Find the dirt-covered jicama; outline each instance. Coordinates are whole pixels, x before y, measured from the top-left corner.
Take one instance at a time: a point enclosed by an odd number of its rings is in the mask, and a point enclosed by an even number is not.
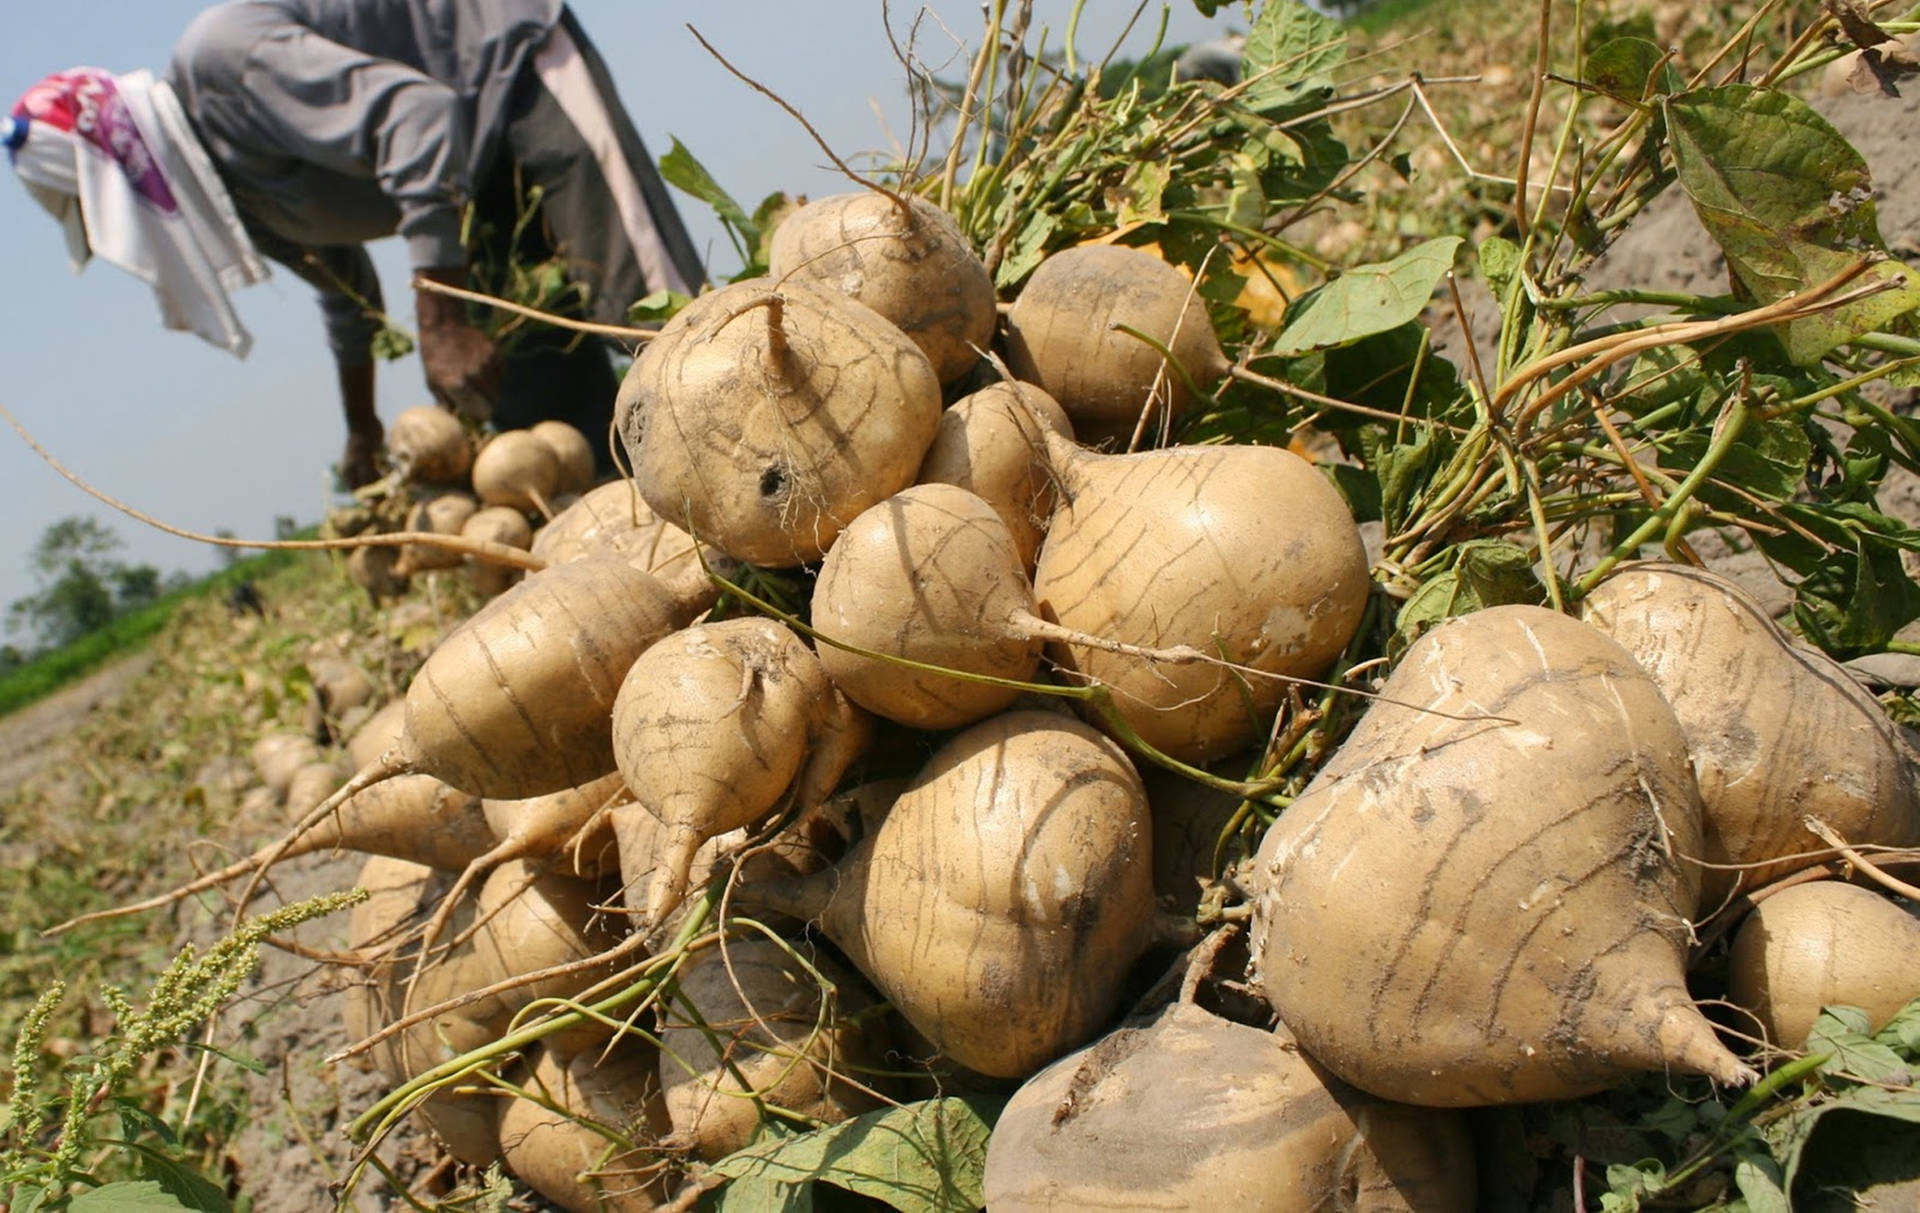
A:
[[[355,884],[369,892],[369,899],[354,908],[349,925],[349,942],[356,950],[385,958],[361,972],[348,987],[343,1012],[347,1033],[357,1041],[396,1021],[410,1009],[424,1009],[453,991],[443,972],[408,995],[412,958],[404,946],[447,889],[442,875],[427,867],[376,855],[363,865]],[[453,1011],[421,1023],[381,1043],[370,1056],[374,1065],[390,1082],[401,1083],[445,1060],[488,1043],[494,1032],[469,1016]],[[483,1167],[499,1156],[498,1101],[486,1095],[440,1090],[427,1097],[416,1110],[456,1159]],[[464,907],[460,922],[471,921],[471,902]]]
[[[464,967],[457,983],[470,990],[490,986],[507,979],[567,966],[566,972],[514,987],[463,1010],[470,1017],[500,1031],[539,1000],[569,998],[611,974],[617,962],[583,968],[575,964],[603,954],[620,940],[623,930],[601,910],[607,891],[600,882],[568,876],[526,859],[514,859],[494,868],[480,887],[474,906],[475,928],[470,938],[454,950],[450,959]],[[558,1047],[577,1050],[603,1041],[610,1033],[597,1023],[590,1022],[548,1039]]]
[[[433,483],[452,483],[466,476],[472,463],[472,449],[462,423],[451,412],[434,405],[420,405],[403,410],[386,430],[386,445],[401,479]]]
[[[647,647],[685,622],[681,606],[655,578],[615,559],[589,558],[544,569],[490,602],[439,645],[414,678],[406,695],[406,722],[400,742],[374,767],[363,768],[340,792],[302,819],[281,840],[222,870],[154,898],[70,920],[57,929],[161,906],[272,864],[348,796],[402,774],[426,773],[470,794],[497,799],[523,799],[580,786],[615,770],[610,719],[615,697],[630,665]]]
[[[516,1177],[568,1213],[646,1213],[666,1205],[668,1172],[654,1152],[639,1144],[657,1139],[670,1131],[651,1048],[638,1037],[626,1037],[609,1057],[592,1050],[567,1057],[545,1045],[534,1050],[529,1075],[522,1084],[527,1093],[509,1100],[500,1115],[499,1138],[503,1160]]]
[[[1146,413],[1152,423],[1184,412],[1195,400],[1186,380],[1207,391],[1230,369],[1194,284],[1178,269],[1152,254],[1120,245],[1094,244],[1065,249],[1048,257],[1030,277],[1007,315],[1007,358],[1016,378],[1045,388],[1066,411],[1082,440],[1116,439],[1124,444]],[[1180,369],[1174,369],[1154,342],[1170,351]]]
[[[466,537],[513,547],[524,550],[530,547],[534,531],[521,511],[506,506],[490,506],[474,512],[461,527],[461,534]],[[523,571],[493,562],[478,560],[468,555],[465,559],[469,575],[479,593],[485,597],[496,596],[523,578]]]
[[[631,481],[619,480],[592,489],[536,533],[530,551],[550,565],[598,554],[615,555],[658,577],[685,604],[689,615],[710,606],[718,595],[707,568],[723,573],[731,571],[732,562],[716,549],[697,544],[681,527],[656,515],[644,501]]]
[[[1863,1010],[1872,1032],[1920,995],[1920,914],[1869,889],[1833,880],[1822,880],[1775,891],[1752,910],[1734,940],[1729,961],[1728,1001],[1752,1014],[1754,1022],[1737,1025],[1781,1048],[1802,1048],[1823,1007],[1840,1004]]]
[[[405,717],[405,698],[396,698],[384,703],[369,716],[350,737],[347,743],[348,756],[356,770],[376,763],[386,751],[398,744],[404,731]]]
[[[260,737],[251,747],[250,758],[262,781],[277,799],[284,798],[294,775],[303,767],[320,760],[321,756],[318,745],[308,736],[287,732],[273,732]]]
[[[1141,781],[1126,756],[1106,737],[1068,715],[1013,710],[958,733],[937,752],[873,830],[836,867],[802,880],[752,885],[742,896],[820,923],[822,930],[921,1034],[958,1064],[994,1077],[1022,1077],[1098,1032],[1113,1015],[1128,968],[1151,943],[1154,914],[1150,825]]]
[[[578,786],[614,770],[610,717],[615,696],[632,663],[649,646],[685,622],[683,608],[656,579],[615,559],[591,558],[558,565],[530,577],[486,605],[435,649],[408,689],[407,761],[464,789],[489,798],[522,799]]]
[[[331,764],[311,764],[302,768],[324,791],[303,791],[297,804],[289,788],[288,808],[296,818],[295,834],[198,878],[162,897],[89,917],[110,916],[163,905],[260,871],[264,863],[335,850],[353,850],[442,870],[463,871],[498,845],[476,797],[456,790],[427,774],[403,774],[361,788],[323,814],[313,811],[341,786],[341,778]]]
[[[790,567],[819,559],[843,525],[860,511],[911,483],[938,424],[941,402],[938,378],[924,354],[893,325],[853,299],[806,284],[753,279],[732,284],[697,300],[661,329],[628,370],[617,404],[618,427],[640,491],[653,510],[737,559],[768,567]]]
[[[1064,410],[1036,385],[1006,381],[985,387],[955,402],[943,413],[937,434],[922,463],[915,482],[952,484],[971,491],[990,504],[1006,524],[1026,570],[1031,570],[1054,506],[1054,484],[1043,437],[1044,429],[1071,440],[1073,432]]]
[[[339,850],[350,850],[411,860],[438,869],[459,871],[496,844],[478,797],[456,790],[428,774],[405,775],[366,788],[348,799],[297,842],[289,854]]]
[[[658,926],[684,896],[695,853],[707,839],[757,822],[790,797],[802,811],[824,800],[869,740],[871,723],[838,692],[815,656],[787,627],[758,617],[691,626],[654,646],[630,669],[612,711],[617,764],[636,803],[613,811],[628,905],[644,911],[645,922]]]
[[[410,510],[404,527],[407,531],[437,534],[459,534],[480,505],[471,494],[452,488],[419,502]],[[402,549],[394,571],[404,576],[435,570],[459,567],[464,558],[459,551],[425,544],[410,544]]]
[[[1307,461],[1279,448],[1251,446],[1178,447],[1119,456],[1094,454],[1051,434],[1047,437],[1060,495],[1032,580],[1041,615],[1075,631],[1157,650],[1185,645],[1249,668],[1245,673],[1202,662],[1173,666],[1075,644],[1052,644],[1048,652],[1065,670],[1111,687],[1115,704],[1131,727],[1152,746],[1183,761],[1201,762],[1232,753],[1264,737],[1290,678],[1322,676],[1359,629],[1370,589],[1367,558],[1358,527],[1336,488]]]
[[[400,557],[398,549],[388,546],[371,546],[357,549],[350,554],[346,563],[350,580],[365,590],[376,606],[405,592],[410,581],[398,568]]]
[[[323,652],[308,658],[307,667],[311,688],[305,720],[309,736],[331,740],[357,728],[371,712],[366,706],[375,698],[376,689],[372,680],[358,664],[343,657]]]
[[[527,432],[548,447],[554,454],[558,467],[555,494],[583,494],[591,488],[595,479],[595,460],[593,446],[588,437],[566,422],[549,419],[536,422]]]
[[[494,843],[465,864],[450,894],[442,900],[443,912],[435,916],[424,933],[424,945],[429,947],[441,938],[448,914],[473,882],[487,877],[486,888],[493,888],[498,868],[530,859],[539,861],[543,871],[551,867],[555,876],[598,876],[611,851],[611,819],[601,812],[624,795],[624,784],[617,770],[579,786],[520,800],[482,800],[478,810]],[[597,838],[589,836],[585,827],[598,816],[606,825]],[[483,891],[483,914],[487,899]]]
[[[915,729],[940,730],[972,723],[1012,704],[1020,687],[976,681],[956,674],[1020,681],[1034,677],[1043,641],[1107,650],[1139,662],[1208,663],[1208,653],[1197,648],[1146,650],[1062,627],[1037,615],[1034,594],[1011,535],[994,507],[970,492],[948,483],[916,484],[863,512],[849,524],[823,562],[812,600],[812,624],[826,640],[819,657],[838,686],[860,706]]]
[[[475,494],[485,505],[537,510],[544,516],[552,517],[551,502],[561,486],[562,466],[553,448],[529,431],[511,430],[495,435],[475,456],[472,469],[472,481]]]
[[[617,770],[578,787],[523,800],[483,800],[482,810],[499,844],[494,859],[498,862],[524,857],[558,860],[558,867],[572,875],[591,877],[617,871],[617,857],[611,853],[611,835],[603,829],[581,834],[597,818],[604,822],[608,808],[627,798],[623,778]]]
[[[597,910],[602,892],[599,884],[544,872],[522,860],[497,868],[475,895],[461,893],[429,870],[382,860],[363,869],[362,879],[378,881],[374,896],[353,919],[353,944],[370,961],[349,1002],[348,1027],[360,1041],[394,1025],[399,1030],[375,1038],[369,1051],[376,1064],[397,1082],[499,1037],[538,1000],[570,997],[610,974],[617,960],[589,964],[612,947],[618,935]],[[549,1036],[549,1042],[570,1050],[604,1044],[609,1034],[594,1023]],[[455,1108],[486,1108],[488,1127],[500,1100],[448,1092],[429,1101]],[[452,918],[454,947],[429,947],[422,928],[428,916]],[[541,979],[475,998],[475,993],[540,973]],[[478,1138],[477,1128],[461,1116],[460,1133]],[[449,899],[457,906],[451,916],[444,914]]]
[[[990,505],[966,490],[945,483],[912,486],[863,512],[847,526],[823,562],[812,599],[812,625],[828,637],[857,648],[926,665],[1011,680],[1032,680],[1042,651],[1032,589],[1011,536]],[[935,730],[970,724],[1007,707],[1019,693],[1017,688],[963,680],[822,644],[819,659],[840,689],[867,710],[916,728]]]
[[[996,299],[992,278],[950,215],[922,197],[871,190],[818,198],[784,217],[768,245],[769,275],[779,282],[799,281],[838,291],[860,302],[896,325],[927,355],[942,383],[951,383],[971,370],[991,343],[997,322]]]
[[[1476,1208],[1475,1160],[1467,1129],[1458,1113],[1393,1104],[1362,1094],[1328,1074],[1301,1051],[1283,1026],[1273,1033],[1221,1019],[1182,1002],[1166,1009],[1147,1025],[1126,1027],[1052,1064],[1023,1085],[1000,1115],[989,1142],[984,1179],[986,1203],[995,1213],[1143,1207],[1194,1209],[1228,1209],[1250,1213],[1319,1213],[1323,1210],[1423,1213],[1465,1213]]]
[[[884,1028],[871,999],[851,976],[811,949],[754,937],[700,954],[682,969],[665,1016],[659,1065],[665,1104],[675,1130],[703,1158],[718,1159],[748,1144],[761,1120],[761,1105],[831,1124],[879,1105],[872,1084],[890,1085],[872,1074],[884,1052]]]
[[[1754,1075],[1724,1048],[1689,997],[1683,971],[1698,888],[1699,805],[1679,723],[1652,681],[1620,646],[1592,627],[1544,608],[1506,605],[1447,621],[1413,645],[1342,747],[1266,833],[1247,881],[1256,894],[1253,964],[1257,985],[1308,1051],[1341,1078],[1380,1097],[1441,1107],[1577,1098],[1642,1071],[1676,1070],[1740,1086]]]
[[[289,816],[297,820],[326,800],[344,783],[347,776],[335,761],[325,759],[300,766],[289,782],[285,797],[285,806]]]
[[[1627,565],[1603,582],[1582,602],[1581,617],[1623,645],[1655,681],[1681,721],[1700,791],[1704,814],[1703,910],[1713,910],[1737,889],[1755,888],[1821,859],[1821,841],[1802,820],[1814,816],[1852,843],[1909,846],[1920,842],[1920,795],[1912,753],[1880,704],[1834,660],[1788,637],[1750,596],[1719,574],[1672,563]]]

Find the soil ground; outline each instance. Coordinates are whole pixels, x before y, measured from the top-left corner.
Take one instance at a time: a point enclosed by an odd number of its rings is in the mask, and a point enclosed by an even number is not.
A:
[[[307,691],[286,674],[317,646],[355,651],[376,666],[379,636],[366,636],[366,610],[349,606],[356,593],[322,562],[280,588],[268,621],[230,620],[221,606],[188,608],[184,627],[171,627],[147,650],[112,663],[46,699],[0,718],[0,860],[29,888],[31,870],[64,869],[62,888],[90,880],[109,904],[151,890],[156,877],[136,861],[93,864],[91,852],[126,842],[128,855],[145,852],[151,839],[197,833],[228,848],[254,846],[270,836],[282,811],[272,805],[245,755],[254,738],[303,718]],[[257,1213],[330,1209],[355,1153],[341,1129],[390,1087],[383,1077],[352,1064],[326,1066],[322,1058],[351,1043],[342,1015],[344,971],[271,947],[262,949],[260,968],[216,1026],[215,1047],[259,1062],[264,1074],[215,1061],[206,1077],[201,1114],[233,1127],[217,1135],[236,1186]],[[131,974],[103,956],[105,979],[131,982],[136,998],[166,956],[188,941],[203,949],[223,935],[229,918],[224,901],[211,897],[151,918]],[[288,903],[353,887],[364,856],[345,854],[295,860],[277,867],[262,904]],[[403,1124],[379,1153],[404,1184],[438,1182],[439,1149],[423,1133]],[[338,953],[347,949],[347,915],[338,914],[303,925],[294,936],[305,947]],[[409,1207],[371,1170],[342,1208],[366,1212]],[[4,928],[25,940],[73,906],[43,904],[28,896]],[[0,946],[7,968],[43,973],[40,947]],[[157,869],[173,883],[189,852],[164,842]],[[203,869],[228,860],[228,849],[193,850],[190,858]],[[91,972],[79,975],[70,1002],[95,1003]],[[106,1032],[111,1020],[83,1009],[82,1032]]]
[[[47,766],[58,754],[57,739],[70,734],[94,710],[115,700],[152,665],[152,658],[143,651],[112,662],[81,680],[32,705],[0,718],[0,791],[20,785]]]

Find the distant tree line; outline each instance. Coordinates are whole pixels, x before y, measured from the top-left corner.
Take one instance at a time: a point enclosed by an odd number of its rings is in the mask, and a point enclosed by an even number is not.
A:
[[[29,556],[39,589],[9,604],[6,613],[7,644],[0,645],[0,674],[26,662],[38,653],[61,648],[127,614],[135,612],[195,579],[181,572],[164,575],[151,564],[129,564],[117,556],[125,544],[112,528],[91,517],[69,516],[48,526]]]

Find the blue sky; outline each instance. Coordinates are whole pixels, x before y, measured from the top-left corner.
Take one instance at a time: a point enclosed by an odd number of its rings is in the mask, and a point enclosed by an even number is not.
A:
[[[327,472],[344,436],[331,365],[310,290],[285,270],[236,298],[256,345],[242,362],[190,335],[161,330],[148,288],[104,263],[72,275],[57,228],[14,181],[0,179],[0,401],[89,482],[158,517],[194,530],[270,536],[276,515],[316,520],[329,502]],[[609,64],[629,110],[657,158],[677,135],[743,205],[780,189],[817,196],[848,188],[789,117],[726,73],[685,30],[690,21],[736,65],[795,104],[843,156],[886,147],[908,134],[904,75],[887,43],[878,0],[745,0],[702,4],[574,0],[573,9]],[[163,67],[173,42],[203,0],[68,0],[11,14],[0,47],[0,107],[46,73],[86,63],[117,72]],[[99,514],[128,541],[127,557],[169,570],[213,568],[211,549],[160,534],[98,506],[43,465],[9,430],[0,432],[0,607],[34,589],[27,553],[48,523],[69,514]],[[958,77],[980,29],[979,4],[936,0],[919,42],[920,57],[944,76]],[[1082,54],[1105,52],[1136,5],[1130,0],[1088,0],[1078,36]],[[380,411],[385,418],[426,399],[416,361],[409,359],[381,367]],[[738,263],[704,205],[682,197],[681,209],[715,273],[731,273]],[[1169,39],[1189,43],[1235,28],[1236,6],[1202,19],[1187,0],[1173,0]],[[373,245],[390,305],[404,318],[409,309],[403,250],[392,240]],[[1066,0],[1040,0],[1035,9],[1057,46],[1070,6]],[[1151,3],[1129,48],[1144,51],[1159,9]],[[904,30],[918,9],[901,2],[891,8],[895,30]]]

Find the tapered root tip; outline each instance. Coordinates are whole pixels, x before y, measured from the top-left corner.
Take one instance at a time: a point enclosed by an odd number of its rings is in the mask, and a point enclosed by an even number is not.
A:
[[[703,840],[691,831],[676,831],[674,837],[659,851],[658,862],[647,890],[643,933],[657,930],[686,897],[693,859]]]
[[[1746,1088],[1758,1080],[1758,1072],[1742,1062],[1723,1045],[1708,1023],[1693,1006],[1689,1005],[1669,1010],[1663,1020],[1660,1033],[1660,1043],[1666,1059],[1671,1066],[1681,1071],[1704,1075],[1727,1088]]]

